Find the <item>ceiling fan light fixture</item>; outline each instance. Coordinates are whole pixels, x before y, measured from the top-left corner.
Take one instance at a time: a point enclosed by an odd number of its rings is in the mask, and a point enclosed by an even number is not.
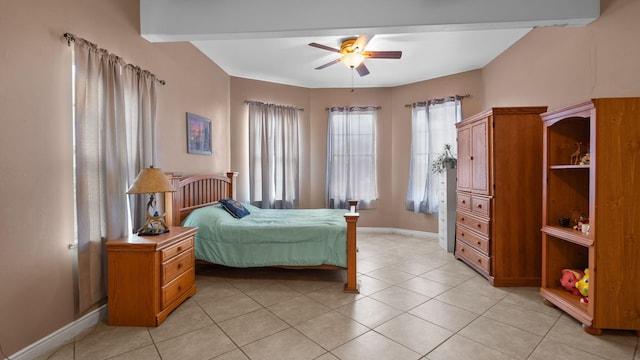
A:
[[[359,66],[364,60],[364,56],[359,52],[350,52],[352,53],[347,53],[343,55],[341,60],[348,68],[353,69]]]

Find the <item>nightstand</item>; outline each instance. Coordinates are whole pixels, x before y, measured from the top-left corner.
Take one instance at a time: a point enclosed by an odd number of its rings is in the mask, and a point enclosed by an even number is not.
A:
[[[139,236],[134,234],[123,238],[106,242],[108,256],[108,324],[127,326],[159,326],[168,315],[184,301],[196,293],[194,257],[194,237],[197,227],[170,227],[170,232],[155,236]]]

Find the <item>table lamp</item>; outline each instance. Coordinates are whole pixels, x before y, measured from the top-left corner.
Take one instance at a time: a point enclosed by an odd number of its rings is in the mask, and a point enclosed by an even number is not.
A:
[[[139,235],[157,235],[168,232],[169,229],[165,222],[166,213],[160,216],[156,208],[155,193],[173,192],[174,190],[170,182],[161,169],[151,166],[144,169],[139,173],[127,192],[127,194],[149,194],[150,198],[147,204],[146,213],[146,220],[143,226],[137,231]]]

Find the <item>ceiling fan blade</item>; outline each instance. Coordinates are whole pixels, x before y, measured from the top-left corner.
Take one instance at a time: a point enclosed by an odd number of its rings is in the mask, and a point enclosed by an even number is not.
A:
[[[394,59],[400,59],[402,55],[402,51],[369,51],[362,53],[362,55],[367,58],[375,58]]]
[[[308,44],[310,46],[326,50],[338,53],[340,53],[340,50],[324,45],[317,43],[313,42]]]
[[[314,69],[320,70],[318,69],[323,69],[329,66],[339,62],[341,61],[341,57],[330,62],[320,66],[319,66]]]
[[[374,36],[373,34],[367,34],[363,35],[360,35],[356,40],[353,46],[353,51],[363,52],[365,48],[368,43]],[[360,50],[355,50],[358,49]]]
[[[365,65],[363,61],[362,63],[355,68],[358,73],[361,77],[368,75],[370,73],[368,69]]]

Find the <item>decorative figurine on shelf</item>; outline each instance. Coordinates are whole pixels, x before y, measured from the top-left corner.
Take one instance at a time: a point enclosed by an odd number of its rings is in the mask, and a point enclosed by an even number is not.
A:
[[[589,153],[585,153],[582,157],[579,165],[589,165],[590,163],[590,155]]]
[[[582,142],[577,142],[576,144],[577,148],[575,152],[571,154],[570,164],[574,165],[578,165],[580,161],[581,150],[581,146]]]
[[[588,235],[589,231],[589,218],[584,216],[585,215],[581,215],[573,228],[576,230],[581,231],[587,235]]]

